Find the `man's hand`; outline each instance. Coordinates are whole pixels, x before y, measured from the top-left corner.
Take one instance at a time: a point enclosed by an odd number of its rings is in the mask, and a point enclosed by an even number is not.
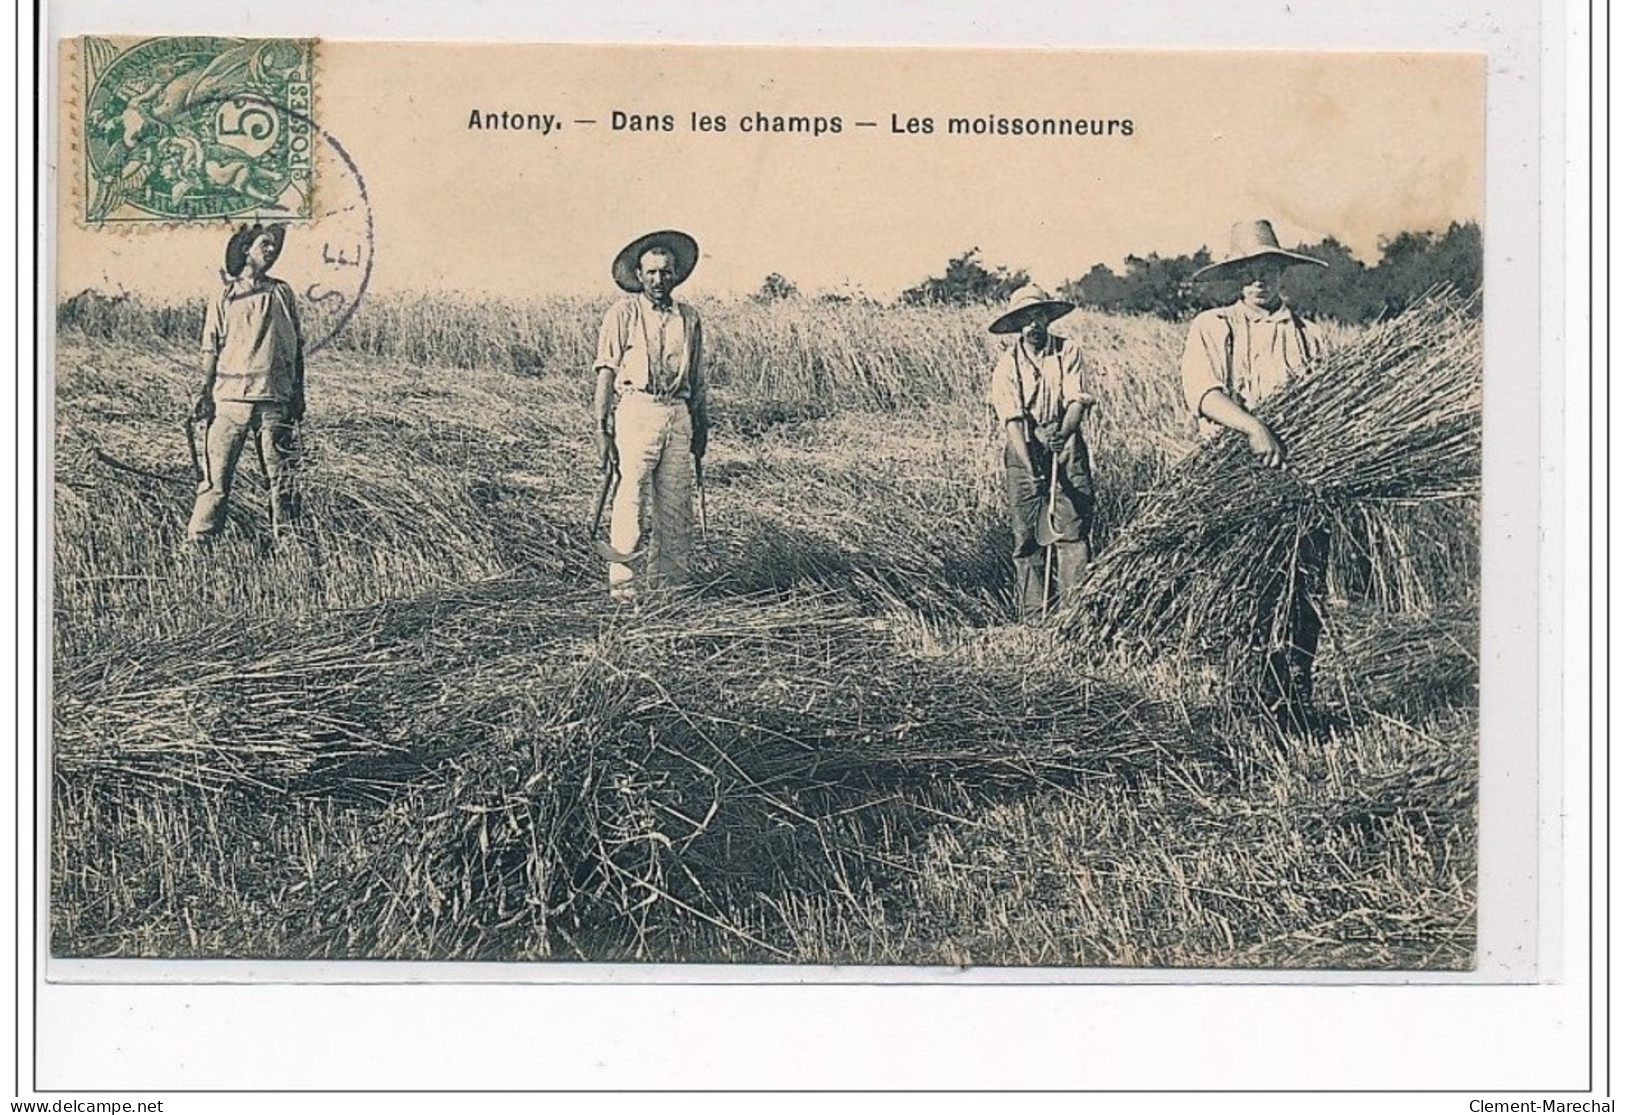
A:
[[[206,389],[195,398],[192,413],[193,421],[212,421],[215,416],[215,405],[212,395],[212,390]]]
[[[1063,427],[1059,426],[1049,427],[1039,427],[1040,437],[1044,445],[1052,452],[1059,453],[1068,445],[1071,439],[1071,435],[1063,431]]]
[[[1264,423],[1255,420],[1253,427],[1247,431],[1249,450],[1264,467],[1276,468],[1282,466],[1285,456],[1285,450],[1273,433]]]
[[[618,457],[612,432],[600,426],[595,432],[595,444],[598,456],[599,471],[607,472],[618,466]]]
[[[1247,438],[1250,451],[1262,465],[1273,468],[1282,466],[1285,456],[1285,450],[1272,431],[1249,411],[1228,396],[1223,389],[1216,386],[1206,391],[1200,399],[1198,409],[1200,415],[1243,434]]]

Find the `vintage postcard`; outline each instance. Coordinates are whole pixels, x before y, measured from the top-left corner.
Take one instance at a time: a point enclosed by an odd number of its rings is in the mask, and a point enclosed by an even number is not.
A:
[[[574,46],[79,36],[62,43],[57,121],[49,936],[52,957],[1469,971],[1479,948],[1478,801],[1485,58],[1478,54]]]

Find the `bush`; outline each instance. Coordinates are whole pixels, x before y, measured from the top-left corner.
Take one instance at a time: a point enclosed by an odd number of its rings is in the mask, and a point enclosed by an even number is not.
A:
[[[1025,270],[1011,271],[1002,266],[989,269],[979,259],[980,248],[974,247],[948,262],[943,274],[926,280],[920,284],[903,292],[898,301],[906,305],[944,305],[990,304],[1006,301],[1015,290],[1031,281]]]
[[[778,272],[773,272],[766,277],[754,297],[757,302],[770,303],[799,297],[799,291],[793,283]]]

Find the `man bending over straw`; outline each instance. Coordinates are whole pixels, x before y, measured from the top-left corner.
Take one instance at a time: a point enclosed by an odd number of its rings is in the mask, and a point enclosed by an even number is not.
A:
[[[1074,309],[1071,303],[1050,298],[1037,286],[1027,285],[1012,293],[1008,309],[990,324],[990,333],[1019,335],[996,361],[988,398],[1005,433],[1004,464],[1013,533],[1017,606],[1023,619],[1032,620],[1046,615],[1053,596],[1065,602],[1080,585],[1089,555],[1088,539],[1095,502],[1089,456],[1079,427],[1092,400],[1085,395],[1083,355],[1073,342],[1049,331],[1050,323]]]
[[[1181,365],[1185,397],[1193,414],[1245,435],[1252,454],[1267,467],[1281,467],[1287,452],[1272,430],[1251,412],[1254,406],[1305,370],[1320,350],[1319,334],[1284,302],[1280,293],[1281,275],[1290,266],[1305,264],[1327,266],[1322,261],[1281,248],[1269,220],[1252,220],[1233,225],[1228,257],[1195,273],[1196,280],[1229,280],[1241,284],[1238,301],[1199,314],[1192,322]],[[1277,570],[1258,605],[1257,618],[1249,637],[1256,673],[1243,681],[1243,691],[1284,727],[1305,731],[1313,722],[1312,670],[1322,625],[1329,538],[1318,528],[1298,535],[1292,567]]]
[[[672,291],[691,275],[699,257],[697,243],[685,233],[667,230],[643,235],[622,249],[611,265],[614,282],[630,295],[611,305],[602,323],[595,365],[597,374],[594,407],[600,467],[619,478],[611,508],[608,579],[612,597],[631,601],[636,593],[636,564],[643,564],[644,582],[650,588],[673,588],[687,580],[693,528],[693,490],[709,440],[706,383],[702,363],[701,319],[694,307],[673,300]]]

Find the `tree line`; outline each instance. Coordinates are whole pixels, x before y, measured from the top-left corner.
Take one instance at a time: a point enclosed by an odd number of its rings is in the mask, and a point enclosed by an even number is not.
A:
[[[1434,287],[1443,286],[1474,296],[1482,284],[1483,254],[1481,230],[1475,222],[1452,222],[1444,232],[1406,231],[1383,240],[1378,261],[1368,265],[1334,236],[1294,249],[1326,262],[1326,268],[1296,267],[1288,270],[1282,283],[1285,295],[1295,307],[1310,317],[1362,324],[1397,312]],[[1083,276],[1062,284],[1057,294],[1080,305],[1114,313],[1152,315],[1175,321],[1186,320],[1201,310],[1235,300],[1239,291],[1232,281],[1193,281],[1194,273],[1215,260],[1205,246],[1189,254],[1162,256],[1155,253],[1126,256],[1120,271],[1098,262]],[[985,264],[975,247],[950,260],[942,272],[904,291],[897,300],[904,305],[997,304],[1031,279],[1025,270]],[[756,297],[766,302],[798,296],[793,284],[777,273],[768,277]]]

